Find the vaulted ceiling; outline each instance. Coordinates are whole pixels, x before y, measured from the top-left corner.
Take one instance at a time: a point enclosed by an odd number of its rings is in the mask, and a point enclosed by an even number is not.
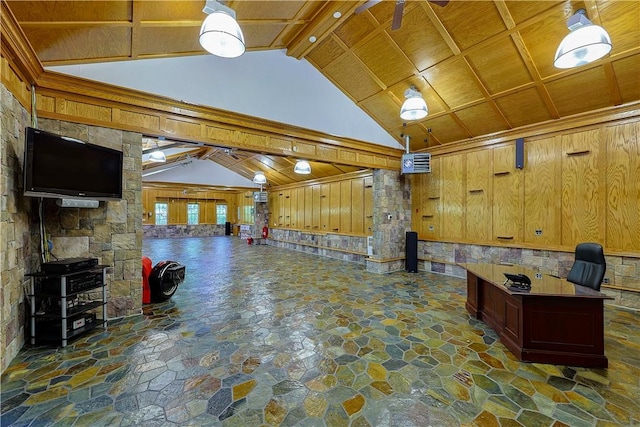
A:
[[[365,1],[255,1],[235,0],[226,3],[235,10],[249,50],[285,49],[288,55],[307,60],[396,139],[402,143],[402,134],[410,136],[412,150],[423,149],[640,100],[640,7],[638,1],[450,1],[444,6],[424,0],[406,1],[400,29],[391,30],[396,0],[381,1],[361,13],[354,13]],[[203,19],[204,0],[179,1],[116,0],[112,1],[18,1],[7,1],[43,65],[54,65],[169,57],[205,54],[196,37]],[[613,49],[607,57],[585,66],[564,70],[553,68],[553,58],[558,44],[567,33],[566,21],[578,8],[584,8],[590,20],[604,27],[612,37]],[[259,153],[237,153],[238,160],[228,156],[212,156],[211,148],[201,153],[247,177],[265,160],[289,168],[292,160],[284,158],[258,159]],[[425,119],[405,124],[398,115],[404,92],[412,84],[421,91],[429,107],[429,114]],[[330,165],[321,174],[340,173],[340,169]],[[282,183],[293,180],[282,171]]]

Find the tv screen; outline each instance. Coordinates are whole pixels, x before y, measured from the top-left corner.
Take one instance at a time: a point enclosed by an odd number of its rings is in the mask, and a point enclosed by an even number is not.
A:
[[[26,138],[24,172],[24,192],[25,196],[60,198],[86,198],[98,200],[122,199],[122,179],[123,155],[121,151],[86,143],[28,127],[26,131]]]

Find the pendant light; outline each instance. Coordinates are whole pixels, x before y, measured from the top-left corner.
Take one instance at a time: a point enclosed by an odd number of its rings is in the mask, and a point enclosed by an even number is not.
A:
[[[165,153],[161,150],[157,143],[155,143],[155,146],[156,150],[152,151],[149,155],[148,160],[151,162],[155,162],[162,163],[166,162],[166,157]]]
[[[298,160],[295,165],[294,168],[294,172],[298,174],[310,174],[311,172],[311,167],[308,161],[304,160]]]
[[[428,109],[426,103],[422,97],[421,93],[417,90],[415,86],[412,86],[406,90],[404,95],[406,99],[401,108],[400,113],[400,117],[404,120],[418,120],[428,116]]]
[[[608,34],[601,26],[595,25],[586,17],[586,11],[580,8],[567,22],[567,26],[571,32],[563,39],[558,48],[555,55],[554,64],[555,68],[571,68],[587,64],[601,58],[611,51],[612,45],[611,40]]]
[[[263,172],[259,171],[256,171],[254,175],[253,182],[257,184],[264,184],[267,182],[266,177]]]
[[[245,50],[244,36],[241,29],[236,20],[236,14],[234,10],[222,4],[215,0],[207,0],[203,12],[208,14],[201,27],[199,41],[202,47],[209,52],[214,55],[226,58],[233,58],[241,56]]]

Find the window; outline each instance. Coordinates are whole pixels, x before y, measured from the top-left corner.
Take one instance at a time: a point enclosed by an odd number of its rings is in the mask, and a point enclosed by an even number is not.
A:
[[[220,204],[216,204],[216,224],[225,224],[227,221],[227,205]]]
[[[155,206],[155,224],[158,225],[167,225],[168,223],[168,204],[166,203],[156,203]]]
[[[199,204],[195,203],[188,203],[187,206],[187,224],[192,225],[199,224]]]
[[[247,223],[253,223],[254,221],[254,207],[252,206],[244,206],[243,209],[244,213],[243,211],[244,222]]]

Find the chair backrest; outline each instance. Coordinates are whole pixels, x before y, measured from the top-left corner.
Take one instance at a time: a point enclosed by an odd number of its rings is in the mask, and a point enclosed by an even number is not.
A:
[[[576,246],[575,255],[575,261],[568,275],[567,280],[573,283],[592,288],[599,291],[606,271],[606,263],[602,246],[597,243],[581,243]]]

